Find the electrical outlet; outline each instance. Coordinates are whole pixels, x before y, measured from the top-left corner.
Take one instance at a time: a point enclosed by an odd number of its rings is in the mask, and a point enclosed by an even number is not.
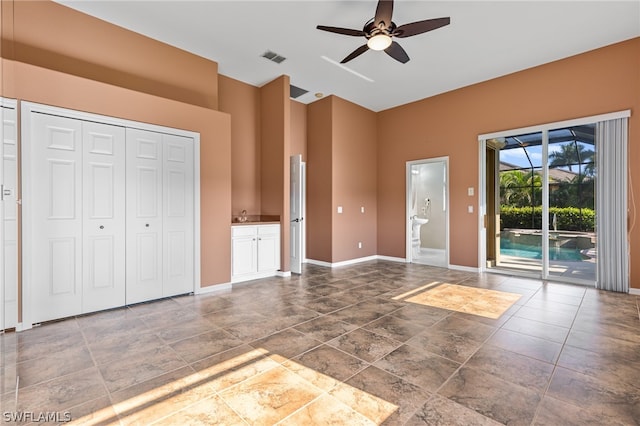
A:
[[[361,208],[361,213],[365,213],[365,208],[363,205]]]
[[[361,249],[362,247],[362,242],[358,242],[358,248]]]

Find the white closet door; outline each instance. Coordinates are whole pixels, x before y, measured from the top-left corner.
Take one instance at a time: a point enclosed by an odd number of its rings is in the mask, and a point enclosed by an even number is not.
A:
[[[82,254],[81,250],[82,238],[82,162],[81,121],[72,119],[38,113],[33,113],[32,118],[30,153],[32,175],[31,179],[30,198],[24,201],[30,203],[32,231],[31,252],[24,255],[32,257],[27,260],[31,265],[32,279],[33,314],[32,319],[34,323],[78,314],[82,312],[82,290],[81,286],[82,270]]]
[[[83,121],[83,293],[83,312],[90,312],[125,305],[125,128],[116,126]]]
[[[164,201],[163,216],[163,246],[164,250],[163,263],[163,297],[194,292],[194,199],[193,170],[194,144],[192,138],[164,134],[163,138],[164,158],[163,196]]]
[[[17,249],[17,206],[16,202],[17,184],[17,132],[16,109],[1,107],[2,119],[0,153],[0,175],[3,186],[2,207],[0,214],[2,218],[0,222],[2,238],[0,239],[3,243],[0,274],[4,279],[4,307],[3,311],[4,319],[3,328],[12,328],[17,325],[18,309],[17,288],[18,284],[17,277],[18,256]]]
[[[126,128],[126,184],[127,188],[126,203],[126,245],[127,249],[126,253],[126,303],[131,304],[163,297],[162,278],[162,220],[163,154],[161,133]]]

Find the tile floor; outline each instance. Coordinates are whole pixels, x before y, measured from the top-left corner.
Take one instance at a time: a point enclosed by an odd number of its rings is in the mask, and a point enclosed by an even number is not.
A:
[[[41,420],[49,415],[50,424],[70,419],[72,424],[247,425],[366,425],[375,424],[494,425],[629,425],[640,424],[640,329],[638,297],[500,275],[481,275],[417,265],[377,261],[336,269],[308,266],[301,277],[264,279],[235,286],[232,290],[207,295],[178,297],[46,324],[24,332],[0,334],[0,423],[14,424],[11,415],[24,415],[23,420]],[[480,289],[491,290],[487,300],[510,299],[501,316],[489,308]]]

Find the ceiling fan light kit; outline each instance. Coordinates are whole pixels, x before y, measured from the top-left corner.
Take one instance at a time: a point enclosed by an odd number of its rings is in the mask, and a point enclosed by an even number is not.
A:
[[[369,49],[377,51],[385,50],[387,48],[392,44],[392,40],[390,36],[385,34],[379,34],[372,37],[367,41],[367,45]]]
[[[342,60],[341,63],[345,63],[355,58],[368,50],[384,51],[394,59],[402,63],[408,62],[410,58],[402,47],[396,42],[392,40],[393,37],[404,38],[420,34],[437,29],[450,24],[450,17],[425,20],[397,26],[392,20],[394,0],[379,0],[377,6],[375,16],[372,20],[367,21],[362,30],[358,30],[336,27],[318,25],[317,29],[324,31],[345,35],[359,37],[366,37],[367,43],[359,47]]]

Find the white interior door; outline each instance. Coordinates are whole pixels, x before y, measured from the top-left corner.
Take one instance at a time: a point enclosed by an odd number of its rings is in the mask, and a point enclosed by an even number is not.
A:
[[[149,131],[126,128],[126,184],[127,188],[126,201],[127,252],[126,269],[126,303],[131,304],[163,297],[162,278],[162,260],[163,220],[162,208],[163,154],[161,134]]]
[[[30,168],[32,175],[29,180],[31,186],[28,190],[29,198],[24,200],[31,214],[31,234],[30,251],[23,256],[23,261],[28,263],[31,274],[33,306],[32,323],[75,315],[82,312],[82,291],[81,287],[82,267],[82,132],[82,122],[78,120],[33,112],[31,119]]]
[[[302,202],[302,192],[303,180],[301,155],[295,155],[290,157],[290,249],[290,264],[291,272],[301,274],[302,270],[302,264],[303,256],[302,243],[303,239],[302,235],[303,223],[304,218],[302,213],[303,209]]]
[[[17,267],[18,263],[17,242],[17,206],[16,202],[17,184],[17,133],[16,112],[15,108],[2,107],[1,110],[0,145],[0,183],[2,187],[0,195],[0,243],[0,275],[3,279],[4,284],[0,289],[0,321],[4,321],[0,325],[0,329],[17,327],[17,319],[18,302],[17,293]]]
[[[83,288],[83,313],[125,305],[125,127],[89,122],[83,122]]]
[[[194,170],[193,166],[194,158],[194,145],[193,138],[166,134],[162,136],[164,154],[163,171],[163,248],[164,252],[163,263],[163,297],[194,292]]]

